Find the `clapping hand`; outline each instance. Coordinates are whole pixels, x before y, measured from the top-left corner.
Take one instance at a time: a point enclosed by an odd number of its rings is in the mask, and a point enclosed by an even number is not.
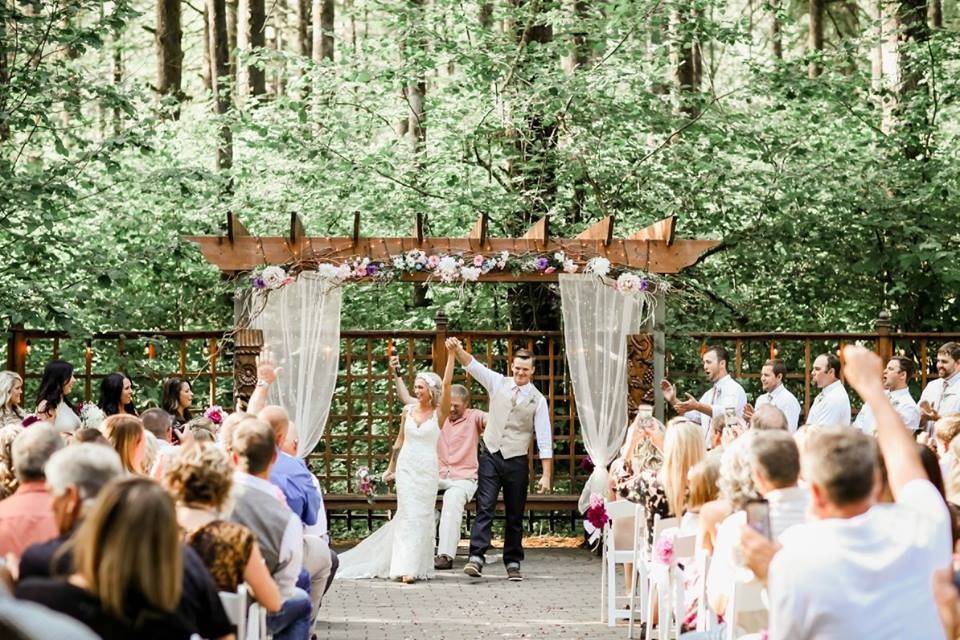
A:
[[[690,394],[686,392],[686,399],[675,404],[674,408],[680,416],[688,412],[697,410],[698,401]]]
[[[667,379],[665,378],[661,380],[660,386],[664,399],[667,403],[672,405],[676,398],[676,387]]]
[[[922,400],[918,405],[922,416],[925,420],[934,421],[934,422],[939,420],[940,416],[937,411],[933,408],[927,400]]]
[[[268,384],[273,384],[282,368],[275,366],[273,355],[268,347],[264,347],[256,358],[257,375],[258,381],[262,381]]]

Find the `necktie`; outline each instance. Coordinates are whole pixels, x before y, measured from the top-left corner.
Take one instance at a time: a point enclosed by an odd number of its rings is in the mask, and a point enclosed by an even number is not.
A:
[[[516,406],[519,398],[520,392],[520,386],[514,386],[512,394],[512,406]]]
[[[719,389],[718,385],[714,385],[711,400],[711,405],[715,405],[717,401],[717,398],[719,393]]]
[[[935,408],[938,412],[942,403],[945,395],[949,386],[947,379],[942,379],[942,388],[940,396],[937,400]]]

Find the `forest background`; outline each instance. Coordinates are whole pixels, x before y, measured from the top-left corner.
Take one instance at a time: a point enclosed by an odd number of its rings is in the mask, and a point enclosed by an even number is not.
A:
[[[898,329],[923,331],[956,330],[960,316],[960,19],[956,0],[174,0],[105,2],[2,0],[0,13],[0,324],[84,333],[102,329],[206,329],[230,325],[233,289],[182,235],[222,233],[227,210],[237,213],[254,234],[286,234],[290,211],[299,213],[311,235],[349,235],[354,212],[361,212],[364,235],[405,235],[421,212],[430,235],[462,236],[481,213],[490,216],[490,235],[516,236],[545,214],[555,235],[571,235],[611,213],[621,236],[669,215],[678,216],[678,236],[722,238],[720,249],[675,279],[667,310],[669,330],[864,330],[886,309]],[[343,316],[344,328],[430,328],[439,310],[461,328],[548,328],[557,324],[557,298],[550,290],[484,285],[460,288],[399,284],[348,287]]]

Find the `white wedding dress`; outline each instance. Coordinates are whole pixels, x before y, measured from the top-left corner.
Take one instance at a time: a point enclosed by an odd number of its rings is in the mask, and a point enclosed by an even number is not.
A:
[[[397,458],[396,475],[397,510],[393,518],[355,547],[339,556],[340,564],[336,577],[345,579],[414,577],[419,579],[432,577],[435,536],[435,511],[438,482],[437,446],[440,430],[436,412],[418,426],[413,415],[416,405],[407,405],[404,426],[404,441]]]

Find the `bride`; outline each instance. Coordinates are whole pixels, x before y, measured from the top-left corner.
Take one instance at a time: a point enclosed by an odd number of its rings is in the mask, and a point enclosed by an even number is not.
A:
[[[454,366],[454,354],[448,349],[443,381],[434,372],[422,372],[417,375],[414,386],[415,402],[406,406],[403,413],[403,423],[396,441],[388,470],[383,477],[384,481],[396,480],[397,508],[394,518],[352,549],[339,556],[341,564],[336,577],[349,579],[368,578],[384,578],[399,579],[408,584],[431,576],[433,564],[436,498],[438,487],[437,445],[441,426],[446,421],[450,405],[450,391]]]

